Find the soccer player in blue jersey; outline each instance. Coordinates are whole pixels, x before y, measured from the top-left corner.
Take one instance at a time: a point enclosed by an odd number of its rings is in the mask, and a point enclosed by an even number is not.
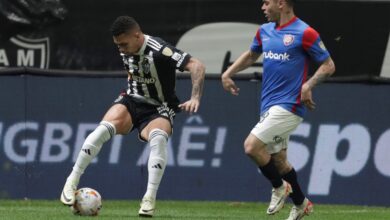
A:
[[[269,23],[261,25],[254,38],[250,49],[242,54],[222,75],[222,82],[224,89],[234,95],[239,95],[239,89],[231,78],[234,74],[251,66],[263,54],[263,68],[261,102],[261,116],[259,121],[252,130],[244,143],[245,153],[256,163],[263,174],[273,185],[271,200],[266,214],[275,214],[282,208],[287,197],[291,197],[294,204],[287,220],[294,220],[301,219],[313,211],[313,205],[303,193],[299,185],[296,172],[287,159],[287,147],[290,133],[302,122],[306,108],[315,109],[315,103],[312,97],[312,90],[316,85],[335,72],[335,65],[317,32],[294,14],[294,0],[263,0],[262,9]],[[319,63],[319,67],[311,78],[307,79],[309,60]]]

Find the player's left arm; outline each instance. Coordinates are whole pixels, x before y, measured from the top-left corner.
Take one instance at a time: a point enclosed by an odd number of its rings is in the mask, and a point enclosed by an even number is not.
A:
[[[331,57],[329,56],[320,66],[315,73],[308,81],[303,84],[302,89],[301,96],[301,100],[304,104],[307,107],[311,110],[315,110],[315,102],[313,101],[312,94],[312,89],[317,85],[322,82],[327,78],[334,74],[335,70],[335,65]]]
[[[307,107],[311,110],[315,109],[315,103],[312,97],[312,89],[317,85],[322,82],[327,78],[334,74],[335,70],[335,65],[330,55],[320,37],[317,31],[310,27],[309,27],[304,31],[302,45],[304,50],[308,53],[311,59],[321,64],[312,77],[306,82],[302,85],[301,96],[301,102]]]
[[[205,75],[205,68],[204,64],[197,59],[192,57],[191,57],[184,69],[190,72],[191,76],[192,86],[191,99],[179,105],[180,108],[190,113],[195,113],[199,110],[200,101],[203,91],[203,87]]]

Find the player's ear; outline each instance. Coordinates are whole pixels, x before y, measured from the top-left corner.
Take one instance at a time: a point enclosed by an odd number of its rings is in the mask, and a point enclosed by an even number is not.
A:
[[[142,32],[140,31],[136,31],[135,33],[135,37],[138,39],[140,39],[142,36]]]

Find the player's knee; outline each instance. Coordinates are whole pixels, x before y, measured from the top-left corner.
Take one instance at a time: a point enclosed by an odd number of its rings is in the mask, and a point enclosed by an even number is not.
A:
[[[132,124],[127,121],[123,121],[125,120],[121,121],[113,121],[113,123],[112,123],[116,129],[116,134],[120,134],[124,135],[129,133],[130,132],[132,128]]]
[[[154,129],[150,131],[148,140],[151,148],[151,153],[154,154],[159,157],[165,159],[167,158],[167,150],[168,134],[164,131],[160,129]]]
[[[116,130],[115,126],[111,123],[107,121],[102,121],[99,125],[93,132],[89,134],[85,141],[87,143],[91,143],[92,145],[96,145],[102,144],[109,140],[110,139],[116,134]]]
[[[168,135],[164,130],[156,128],[157,129],[153,129],[149,132],[149,136],[148,138],[149,142],[155,141],[162,142],[167,142],[168,138]]]
[[[148,140],[151,146],[160,145],[158,146],[163,145],[165,146],[168,140],[168,134],[164,131],[161,129],[152,129],[149,133],[149,135]]]
[[[116,127],[113,123],[106,121],[101,121],[99,125],[100,126],[101,126],[105,127],[108,131],[111,137],[115,136],[115,135],[117,131]]]
[[[258,150],[257,147],[256,147],[254,142],[249,139],[246,139],[244,143],[244,147],[245,153],[246,154],[249,156],[251,156],[255,155]]]

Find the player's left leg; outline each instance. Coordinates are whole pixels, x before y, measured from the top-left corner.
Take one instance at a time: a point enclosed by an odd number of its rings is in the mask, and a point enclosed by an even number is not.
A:
[[[141,132],[141,137],[146,140],[148,140],[151,150],[149,157],[148,164],[148,179],[147,190],[142,200],[141,205],[139,212],[139,216],[144,217],[152,217],[154,213],[155,209],[155,204],[157,192],[164,173],[167,162],[168,153],[167,152],[167,146],[168,138],[171,133],[172,129],[170,122],[165,118],[159,117],[148,123],[148,124]]]
[[[313,210],[313,206],[312,202],[307,199],[302,191],[294,168],[290,164],[287,159],[287,153],[286,148],[277,153],[272,155],[273,160],[283,179],[289,183],[292,188],[292,192],[290,196],[293,201],[294,205],[291,210],[288,220],[302,219],[305,215],[309,215]]]

